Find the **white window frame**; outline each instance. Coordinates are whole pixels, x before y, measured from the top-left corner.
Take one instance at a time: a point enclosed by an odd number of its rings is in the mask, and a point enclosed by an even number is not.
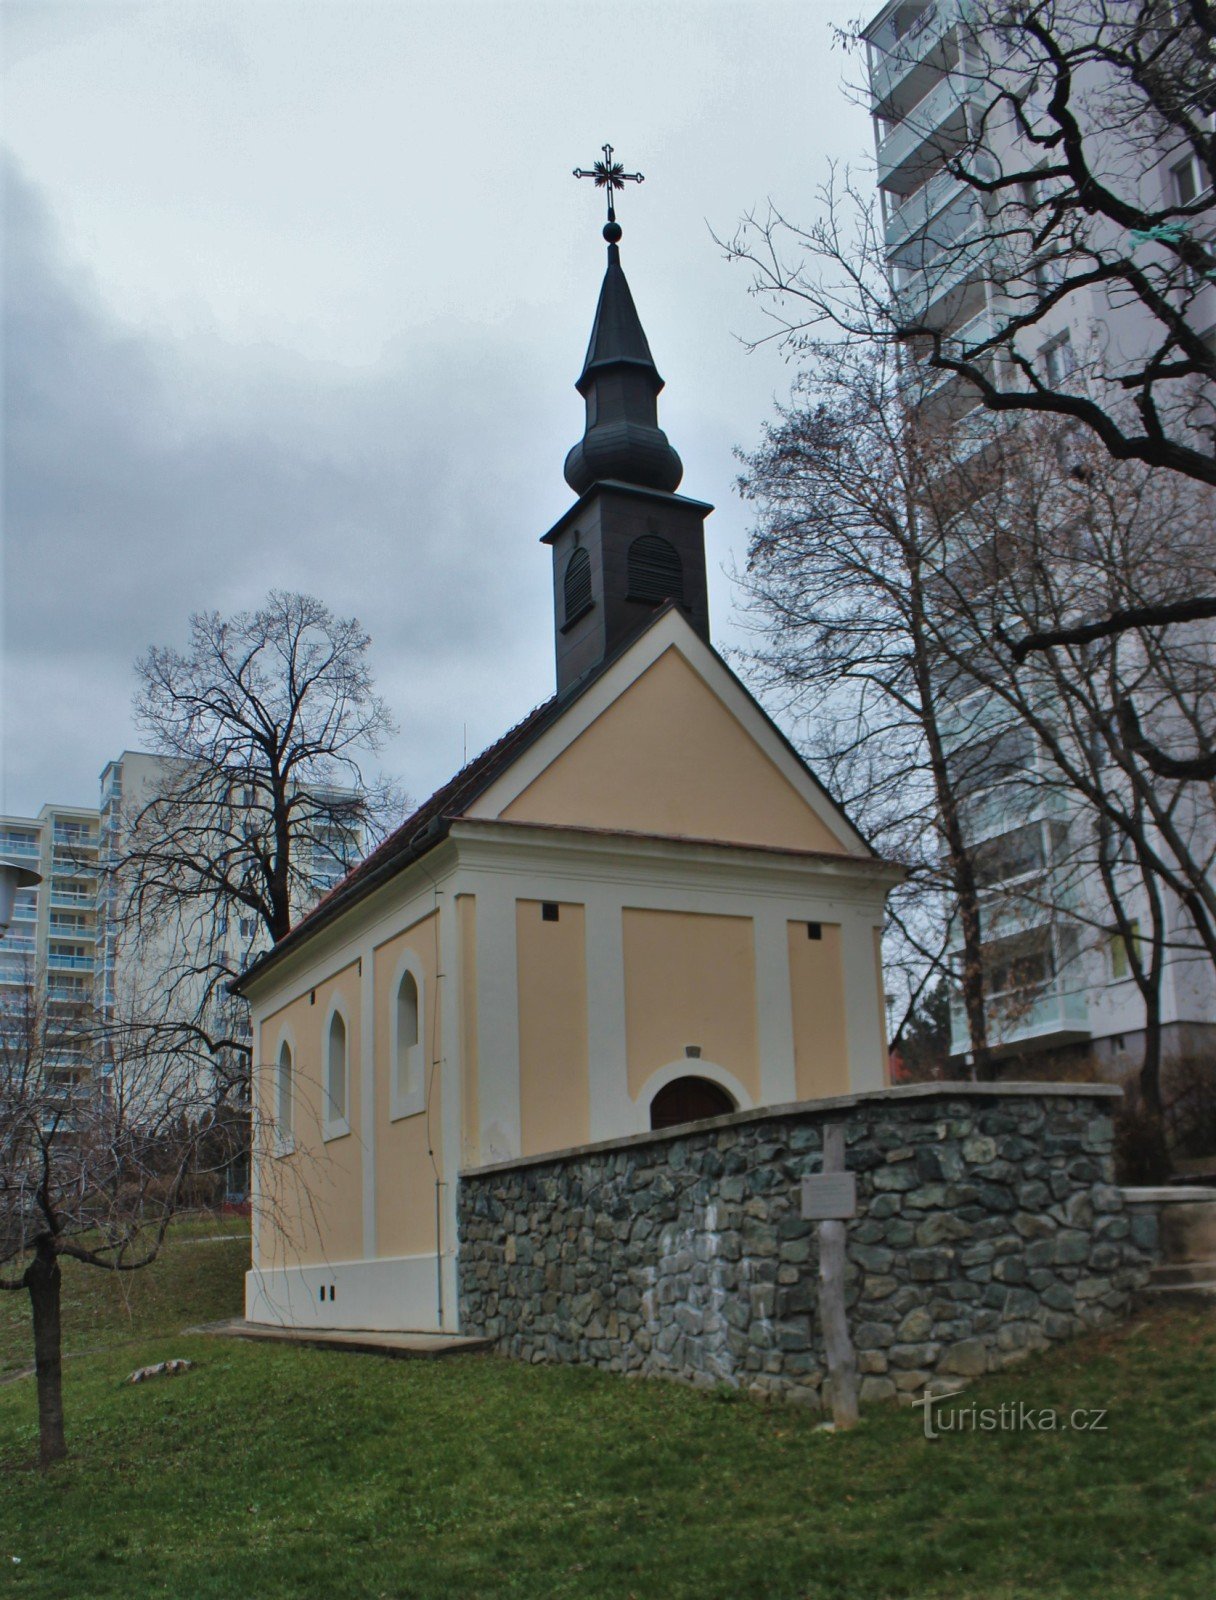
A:
[[[424,971],[414,952],[405,952],[397,963],[388,994],[390,1051],[388,1064],[389,1078],[390,1120],[396,1121],[425,1111],[427,1066],[426,1057],[426,991]],[[416,985],[418,1013],[418,1035],[416,1043],[409,1048],[410,1058],[404,1084],[400,1067],[399,1015],[398,998],[401,982],[408,971]]]
[[[1072,342],[1070,329],[1066,328],[1045,342],[1040,351],[1045,379],[1050,387],[1060,388],[1076,373],[1078,365],[1076,351]],[[1058,361],[1062,369],[1058,375],[1052,372],[1052,368]]]
[[[298,1055],[293,1034],[288,1028],[280,1032],[272,1063],[273,1081],[273,1153],[277,1158],[289,1155],[295,1150],[295,1133],[294,1124],[298,1098]],[[282,1072],[282,1057],[285,1048],[289,1054],[288,1087],[288,1117],[283,1119]]]
[[[1211,184],[1197,156],[1191,151],[1170,167],[1171,200],[1173,204],[1180,206],[1194,205],[1208,194]],[[1188,196],[1184,191],[1188,187],[1194,191]]]
[[[348,1135],[351,1131],[349,1119],[352,1086],[350,1022],[340,998],[334,998],[327,1009],[322,1034],[322,1135],[325,1142]],[[332,1027],[335,1016],[341,1018],[344,1036],[344,1103],[341,1115],[334,1115],[333,1100],[330,1090],[331,1070]]]

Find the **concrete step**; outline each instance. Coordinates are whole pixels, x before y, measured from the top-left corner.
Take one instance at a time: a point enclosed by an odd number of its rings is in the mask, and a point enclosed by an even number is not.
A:
[[[1148,1284],[1140,1293],[1141,1304],[1145,1304],[1200,1308],[1216,1308],[1216,1278],[1208,1281],[1177,1284]]]
[[[1150,1277],[1150,1284],[1157,1286],[1185,1285],[1195,1283],[1216,1282],[1216,1258],[1207,1260],[1163,1263],[1153,1268]]]
[[[493,1349],[493,1339],[430,1332],[320,1329],[259,1324],[238,1318],[189,1328],[183,1332],[258,1341],[287,1343],[309,1347],[402,1358],[434,1359],[464,1353],[471,1353]]]

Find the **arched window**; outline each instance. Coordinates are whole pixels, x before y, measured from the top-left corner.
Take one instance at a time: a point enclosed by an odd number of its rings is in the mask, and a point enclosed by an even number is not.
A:
[[[668,541],[656,535],[648,534],[635,539],[629,547],[627,558],[627,599],[658,605],[670,599],[682,604],[684,598],[682,565],[679,553]]]
[[[586,548],[575,548],[567,563],[564,575],[564,623],[568,627],[592,607],[591,564]]]
[[[658,1091],[650,1104],[650,1127],[655,1130],[730,1113],[737,1109],[734,1101],[726,1090],[708,1079],[697,1076],[685,1076],[676,1079]]]
[[[326,1044],[325,1095],[326,1134],[331,1136],[340,1131],[347,1131],[347,1031],[345,1021],[340,1011],[335,1010],[331,1016]]]
[[[402,976],[396,996],[396,1041],[395,1062],[398,1095],[402,1098],[407,1096],[418,1077],[419,1035],[419,998],[417,981],[413,973],[406,971]]]
[[[291,1048],[287,1040],[282,1040],[276,1067],[275,1100],[275,1130],[280,1147],[290,1144],[292,1132],[293,1098],[293,1065]]]
[[[395,991],[391,991],[390,1092],[390,1116],[394,1119],[413,1115],[425,1109],[424,1019],[423,978],[412,956],[406,955],[400,968]]]

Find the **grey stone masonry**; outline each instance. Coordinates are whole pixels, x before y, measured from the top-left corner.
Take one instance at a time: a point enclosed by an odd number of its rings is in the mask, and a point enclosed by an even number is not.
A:
[[[503,1353],[530,1362],[583,1362],[620,1372],[744,1388],[756,1394],[820,1405],[825,1365],[817,1306],[818,1272],[816,1226],[800,1216],[800,1179],[821,1169],[822,1125],[832,1119],[847,1123],[847,1166],[857,1174],[858,1214],[848,1225],[848,1306],[865,1401],[914,1395],[932,1379],[978,1375],[1051,1343],[1125,1316],[1156,1258],[1155,1217],[1130,1214],[1112,1177],[1112,1109],[1120,1091],[1103,1085],[935,1084],[782,1106],[464,1172],[459,1189],[459,1283],[461,1333],[492,1338]]]

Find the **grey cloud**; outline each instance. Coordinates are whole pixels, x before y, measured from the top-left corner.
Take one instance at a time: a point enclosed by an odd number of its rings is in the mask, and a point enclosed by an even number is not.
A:
[[[538,383],[522,342],[459,324],[432,330],[426,348],[393,349],[373,368],[344,370],[279,351],[213,349],[205,330],[186,346],[117,325],[85,273],[65,257],[41,197],[10,163],[6,170],[5,450],[7,805],[30,810],[46,799],[90,802],[102,761],[137,739],[129,720],[132,660],[149,642],[181,639],[190,610],[253,605],[271,585],[306,589],[363,620],[373,634],[375,669],[403,728],[387,762],[415,794],[442,780],[461,757],[465,723],[471,748],[492,738],[550,689],[548,566],[535,538],[566,504],[559,462],[578,425],[577,403],[562,384]],[[552,459],[537,460],[536,439],[552,441]]]

